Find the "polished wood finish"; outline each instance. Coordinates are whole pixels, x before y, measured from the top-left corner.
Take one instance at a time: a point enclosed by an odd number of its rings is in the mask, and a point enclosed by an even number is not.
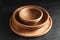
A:
[[[39,6],[31,5],[28,5],[20,7],[13,12],[13,14],[10,19],[10,26],[13,31],[17,34],[24,37],[34,37],[41,36],[45,34],[51,29],[52,25],[52,20],[51,16],[50,16],[48,11],[43,8]]]

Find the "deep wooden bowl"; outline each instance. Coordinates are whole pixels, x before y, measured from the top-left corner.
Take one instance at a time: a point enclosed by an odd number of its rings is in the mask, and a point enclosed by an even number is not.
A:
[[[41,20],[43,16],[43,12],[38,8],[35,8],[30,6],[30,7],[25,8],[27,7],[25,7],[22,9],[21,10],[19,13],[19,16],[22,21],[23,22],[28,25],[35,25]]]

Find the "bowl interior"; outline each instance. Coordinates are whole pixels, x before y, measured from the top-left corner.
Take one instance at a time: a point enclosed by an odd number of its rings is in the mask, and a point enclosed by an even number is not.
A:
[[[34,20],[40,17],[41,15],[41,11],[38,10],[34,8],[25,8],[21,10],[19,14],[20,17],[25,20]]]

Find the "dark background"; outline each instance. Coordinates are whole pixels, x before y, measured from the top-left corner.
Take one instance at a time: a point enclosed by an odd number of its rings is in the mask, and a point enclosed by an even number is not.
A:
[[[25,1],[21,0],[0,0],[0,40],[60,40],[60,1],[58,0],[23,0]],[[40,37],[34,38],[24,38],[19,36],[13,32],[10,28],[9,24],[9,20],[14,10],[19,7],[25,5],[30,5],[28,4],[32,5],[36,5],[44,7],[47,11],[48,10],[53,19],[53,25],[51,30],[45,35]]]

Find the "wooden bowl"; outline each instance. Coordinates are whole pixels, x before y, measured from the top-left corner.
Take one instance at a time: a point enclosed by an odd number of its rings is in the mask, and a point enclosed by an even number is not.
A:
[[[35,25],[42,19],[43,15],[43,13],[40,9],[32,7],[26,7],[28,8],[24,7],[25,8],[21,9],[20,13],[19,11],[19,16],[22,21],[23,22],[28,25]]]
[[[52,19],[51,16],[49,15],[48,11],[41,7],[40,6],[35,6],[35,5],[26,5],[26,6],[19,7],[19,8],[15,10],[10,20],[10,26],[12,30],[17,34],[24,37],[37,37],[37,36],[41,36],[47,33],[51,28],[52,27]],[[23,22],[24,19],[22,18],[22,16],[20,16],[20,13],[23,13],[23,15],[25,15],[23,12],[20,11],[25,8],[29,8],[32,7],[36,9],[36,8],[42,11],[43,12],[43,16],[42,16],[41,20],[39,19],[40,21],[38,21],[38,23],[34,25],[28,25],[28,24],[25,24],[25,22]],[[34,20],[32,20],[33,22]],[[30,22],[29,24],[31,24]],[[25,11],[25,10],[22,10]],[[30,14],[27,14],[30,15]],[[41,16],[39,15],[41,17]],[[22,19],[21,19],[22,18]],[[23,19],[23,20],[22,19]],[[25,20],[26,21],[26,20]]]

